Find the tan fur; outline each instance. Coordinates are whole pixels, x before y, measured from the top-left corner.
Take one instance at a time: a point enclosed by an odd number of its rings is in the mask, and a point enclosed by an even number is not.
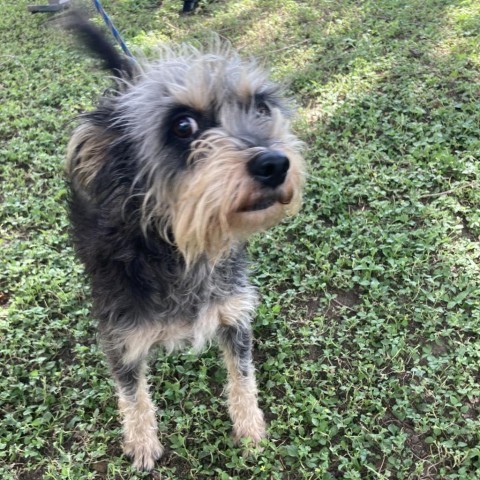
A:
[[[146,95],[147,85],[153,87],[159,73],[166,88],[165,96],[169,103],[185,106],[199,113],[208,113],[213,105],[222,105],[218,114],[221,127],[210,129],[191,145],[190,166],[178,181],[174,182],[162,173],[151,139],[152,131],[135,117],[124,119],[139,129],[130,134],[141,140],[138,153],[144,158],[136,179],[146,184],[141,211],[144,232],[154,222],[164,238],[169,239],[168,231],[172,231],[178,248],[189,266],[205,254],[214,263],[228,253],[234,244],[257,232],[267,229],[276,224],[284,217],[298,212],[306,165],[299,151],[303,146],[291,132],[289,122],[278,108],[271,106],[271,115],[256,121],[255,128],[260,128],[272,143],[268,146],[248,148],[241,139],[243,132],[249,132],[251,118],[244,111],[267,81],[266,73],[252,62],[244,62],[228,53],[225,58],[221,56],[222,50],[219,44],[211,54],[205,55],[188,47],[179,59],[167,50],[163,51],[164,60],[157,65],[153,63],[146,71],[143,83],[120,98],[126,109],[134,103],[137,117],[150,118],[154,113],[148,107],[155,99]],[[252,205],[264,192],[246,171],[247,162],[267,148],[282,152],[289,158],[290,167],[285,183],[275,194],[279,196],[279,202],[264,211],[241,213],[242,208]],[[232,97],[244,102],[243,108],[231,101]]]
[[[299,211],[301,204],[301,188],[303,184],[304,172],[303,158],[295,152],[284,147],[283,151],[290,160],[290,168],[286,179],[279,192],[279,201],[267,209],[259,211],[247,212],[232,212],[229,218],[229,225],[234,236],[240,240],[246,239],[253,234],[267,229],[277,224],[285,217],[294,215]],[[258,194],[254,186],[250,194],[250,202],[255,203],[251,200]]]
[[[67,148],[66,163],[66,170],[70,178],[73,178],[87,191],[92,181],[106,159],[105,153],[113,140],[114,136],[105,132],[105,130],[85,122],[75,130],[70,140]],[[81,146],[79,150],[76,149]]]
[[[236,84],[236,91],[240,98],[245,102],[252,98],[252,97],[258,90],[262,85],[266,79],[266,77],[264,69],[256,67],[258,68],[241,69],[238,80]]]
[[[102,246],[90,259],[88,243],[82,254],[91,271],[102,270],[105,250],[105,264],[125,263],[118,288],[111,290],[113,299],[108,297],[99,301],[102,339],[117,385],[124,437],[124,452],[133,458],[134,468],[151,470],[164,450],[157,437],[157,422],[146,379],[146,361],[149,351],[159,343],[169,352],[187,345],[198,351],[218,334],[228,374],[227,401],[236,440],[248,439],[256,445],[266,434],[264,416],[258,405],[255,375],[251,352],[251,321],[257,302],[256,290],[249,285],[242,243],[252,234],[269,228],[299,210],[305,173],[300,141],[289,131],[287,103],[281,101],[279,89],[268,81],[267,74],[253,61],[245,61],[229,48],[215,41],[208,52],[187,46],[161,49],[158,62],[141,61],[133,76],[117,79],[118,91],[95,116],[84,115],[83,122],[74,132],[68,147],[66,168],[75,191],[76,209],[72,211],[81,219],[83,210],[91,206],[87,220],[91,223],[88,235]],[[286,159],[275,182],[270,183],[254,168],[263,153],[281,154],[276,159]],[[158,229],[162,243],[151,269],[148,261],[138,262],[142,275],[135,276],[137,266],[133,261],[139,251],[148,259],[157,254],[147,246],[159,240],[153,229]],[[105,200],[96,191],[108,191],[110,179],[96,175],[104,166],[109,167],[119,184]],[[183,116],[191,116],[195,123],[186,138],[175,129]],[[161,290],[159,294],[137,295],[142,279]],[[95,277],[104,286],[96,291],[97,297],[108,292],[112,277],[99,275]],[[126,157],[108,158],[109,147],[114,143]],[[84,224],[77,219],[77,242],[84,242]],[[164,283],[172,281],[171,293],[162,306]],[[144,230],[145,245],[132,233],[132,228]],[[104,224],[115,234],[99,235]],[[115,218],[121,208],[133,215]],[[165,248],[164,242],[171,242],[179,251]],[[197,311],[197,318],[181,318],[191,314]],[[144,312],[145,317],[140,319],[135,312]],[[126,220],[134,222],[127,229]],[[186,268],[177,256],[182,255]],[[179,318],[167,317],[175,312]],[[193,309],[184,306],[191,301]],[[104,121],[104,129],[96,125]]]
[[[266,425],[264,420],[263,413],[258,406],[256,381],[255,380],[253,365],[252,364],[248,377],[241,377],[238,372],[238,367],[230,354],[226,350],[224,353],[224,359],[227,369],[229,378],[227,387],[228,403],[228,410],[233,423],[233,429],[234,439],[238,442],[243,439],[248,439],[255,444],[259,443],[266,435]]]
[[[189,322],[175,322],[169,326],[153,324],[125,335],[123,342],[125,352],[122,359],[125,365],[134,362],[143,356],[156,344],[161,344],[169,351],[189,343],[195,350],[199,350],[214,337],[219,325],[232,326],[236,324],[249,322],[257,301],[255,291],[252,289],[244,294],[232,297],[222,304],[213,306],[202,311],[194,326]],[[157,437],[157,425],[155,409],[149,396],[144,367],[141,372],[138,389],[134,397],[127,396],[119,391],[119,408],[123,426],[125,454],[132,457],[134,468],[150,470],[156,461],[163,453],[163,449]],[[228,408],[233,424],[234,438],[238,441],[249,438],[255,444],[265,437],[266,431],[262,411],[258,408],[257,393],[253,365],[250,365],[248,377],[244,377],[239,374],[239,367],[228,352],[223,352],[229,379],[227,388],[228,396]]]
[[[254,368],[252,362],[248,367],[248,373],[246,377],[241,374],[239,366],[228,350],[224,350],[223,355],[228,375],[227,396],[229,413],[233,423],[233,431],[234,439],[238,442],[243,439],[247,439],[256,445],[266,436],[266,426],[263,413],[258,406],[257,391]],[[222,325],[230,326],[240,323],[246,323],[251,321],[251,315],[256,307],[257,299],[253,288],[248,294],[232,297],[219,308],[220,320]]]
[[[243,211],[264,195],[256,183],[247,173],[246,166],[249,159],[261,152],[261,148],[242,149],[231,137],[227,136],[221,131],[212,131],[204,137],[195,142],[190,162],[194,167],[177,186],[174,196],[176,200],[171,215],[171,221],[178,248],[185,258],[188,266],[204,254],[216,261],[229,252],[232,244],[246,238],[252,234],[267,229],[276,224],[284,217],[296,213],[300,207],[305,167],[303,158],[294,147],[289,146],[293,137],[289,137],[283,125],[284,133],[280,134],[281,126],[277,126],[274,132],[280,136],[275,145],[276,150],[283,152],[290,159],[290,166],[285,182],[277,191],[278,201],[267,209],[250,212]]]
[[[131,363],[147,353],[156,344],[162,344],[166,351],[170,352],[185,345],[186,341],[190,338],[191,330],[186,322],[177,321],[171,325],[153,324],[137,329],[131,332],[125,332],[125,337],[123,341],[123,349],[125,353],[122,358],[125,364]],[[118,348],[118,344],[119,340],[117,338],[117,345],[114,347]]]
[[[257,302],[256,291],[252,290],[246,294],[233,296],[221,305],[214,304],[202,310],[195,322],[178,319],[170,324],[165,325],[161,323],[148,325],[131,332],[124,332],[124,340],[116,339],[115,348],[119,348],[119,341],[122,345],[123,354],[122,359],[125,365],[132,363],[146,355],[154,345],[160,345],[168,352],[190,345],[194,351],[199,351],[209,342],[213,339],[220,325],[227,326],[249,323]],[[103,347],[109,348],[108,344]]]
[[[222,326],[234,326],[240,324],[247,324],[249,323],[257,305],[258,301],[257,294],[253,288],[249,292],[243,295],[236,295],[229,298],[228,301],[223,303],[219,310],[219,321]]]
[[[163,60],[157,65],[165,74],[164,80],[169,88],[168,94],[171,99],[183,105],[187,105],[198,111],[205,111],[210,107],[213,101],[222,101],[221,96],[225,86],[225,79],[228,75],[231,85],[242,100],[248,100],[269,79],[266,71],[252,59],[246,61],[240,59],[228,44],[218,38],[211,38],[207,49],[202,48],[198,49],[191,45],[176,45],[173,49],[165,45],[159,46],[157,56]],[[146,63],[141,69],[144,77],[157,77],[157,67],[156,62],[150,63],[145,59]],[[165,65],[174,66],[185,73],[181,78],[176,74],[176,69],[172,68],[171,78],[166,71]]]
[[[157,424],[155,410],[148,391],[148,386],[144,374],[140,380],[136,394],[134,398],[128,397],[119,391],[119,409],[122,419],[124,438],[124,443],[123,447],[125,454],[133,458],[133,466],[138,469],[151,470],[154,466],[155,461],[163,455],[163,448],[157,437]]]
[[[215,84],[212,78],[221,74],[219,67],[218,62],[212,62],[208,63],[208,61],[202,62],[192,62],[189,74],[185,79],[185,84],[181,85],[177,84],[171,86],[171,93],[176,102],[183,105],[187,105],[193,109],[200,112],[208,109],[211,101],[214,97],[214,92]]]
[[[161,345],[169,354],[175,350],[183,348],[188,345],[195,351],[200,351],[215,335],[220,322],[220,314],[216,305],[203,310],[194,324],[190,321],[178,319],[170,324],[165,325],[159,322],[158,324],[149,324],[132,332],[125,332],[123,341],[122,341],[124,353],[122,357],[124,364],[132,363],[147,353],[155,345]],[[121,341],[117,338],[115,348],[119,347],[118,342]],[[110,348],[106,344],[104,348]]]
[[[226,138],[223,142],[215,140],[215,150],[210,151],[207,145],[199,145],[196,150],[195,168],[190,175],[186,176],[183,182],[179,185],[174,217],[172,218],[173,232],[179,249],[185,257],[187,264],[192,264],[201,255],[205,253],[211,258],[217,259],[229,250],[234,239],[229,228],[228,215],[234,208],[240,193],[246,189],[250,181],[244,173],[246,157],[242,152],[236,152]],[[208,152],[208,156],[202,155]]]

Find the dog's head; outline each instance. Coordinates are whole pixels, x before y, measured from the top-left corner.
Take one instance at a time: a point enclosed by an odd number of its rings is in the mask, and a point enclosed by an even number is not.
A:
[[[172,239],[189,265],[203,254],[214,260],[227,253],[235,242],[241,241],[253,233],[270,227],[299,209],[304,175],[304,162],[300,153],[300,143],[289,129],[289,106],[282,97],[280,88],[269,81],[265,72],[254,61],[241,59],[238,54],[216,42],[207,52],[183,45],[174,50],[165,48],[159,50],[159,59],[134,66],[116,58],[107,62],[119,78],[119,88],[112,97],[103,101],[102,111],[108,110],[104,126],[95,114],[87,114],[72,139],[69,150],[69,170],[80,186],[88,191],[105,162],[116,162],[109,145],[123,143],[127,144],[134,174],[123,183],[130,183],[132,196],[142,196],[140,206],[141,224],[145,232],[153,225],[167,239]]]

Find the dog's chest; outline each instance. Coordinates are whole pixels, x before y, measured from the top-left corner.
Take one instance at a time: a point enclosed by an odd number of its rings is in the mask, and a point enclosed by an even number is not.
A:
[[[214,338],[222,322],[222,309],[233,298],[242,293],[248,284],[245,261],[241,254],[213,267],[203,263],[187,273],[171,272],[165,273],[165,266],[154,262],[148,265],[148,277],[149,293],[142,305],[141,320],[132,333],[130,328],[126,348],[128,357],[134,358],[140,351],[147,351],[154,346],[162,347],[168,352],[184,348],[191,348],[197,352]]]
[[[232,251],[231,256],[213,266],[205,261],[199,262],[187,271],[181,262],[173,263],[173,267],[167,269],[164,260],[159,256],[157,261],[149,266],[146,272],[145,283],[149,285],[149,300],[146,304],[150,306],[151,311],[159,321],[177,325],[185,323],[195,331],[206,329],[211,322],[205,320],[205,312],[214,309],[215,305],[222,303],[243,289],[249,284],[248,280],[246,260],[243,250]]]
[[[162,347],[166,352],[170,353],[175,350],[192,347],[194,351],[198,351],[202,349],[204,345],[213,339],[221,322],[218,306],[211,305],[201,310],[196,319],[175,318],[170,322],[165,322],[165,319],[159,317],[155,319],[150,318],[143,326],[130,333],[125,340],[125,351],[124,362],[128,362],[138,357],[141,352],[149,351],[151,347],[156,346]]]
[[[171,325],[156,327],[155,343],[164,347],[166,351],[170,352],[177,349],[187,348],[191,348],[195,351],[199,351],[209,342],[214,338],[220,323],[220,317],[217,309],[214,305],[202,309],[195,320],[176,319]]]

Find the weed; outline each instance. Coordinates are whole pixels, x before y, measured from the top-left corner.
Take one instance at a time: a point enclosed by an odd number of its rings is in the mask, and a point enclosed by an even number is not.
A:
[[[151,373],[153,397],[160,410],[162,439],[168,450],[152,478],[285,479],[475,479],[480,477],[479,429],[480,227],[479,158],[480,150],[480,73],[478,3],[472,0],[367,0],[204,1],[194,16],[179,17],[180,1],[105,1],[104,5],[131,47],[149,48],[159,41],[200,41],[213,30],[226,37],[245,54],[264,58],[276,78],[288,81],[299,111],[295,127],[307,144],[310,175],[302,214],[255,239],[249,248],[254,261],[252,276],[263,297],[255,323],[255,351],[262,406],[268,418],[270,436],[261,451],[246,459],[232,442],[222,389],[225,379],[215,346],[198,357],[188,354],[156,358]],[[25,1],[0,3],[0,103],[1,206],[0,305],[1,374],[0,379],[0,476],[5,479],[140,479],[148,476],[131,470],[128,460],[122,457],[114,391],[95,340],[95,325],[89,314],[88,288],[69,243],[62,161],[73,118],[88,107],[109,83],[42,15],[30,16]]]

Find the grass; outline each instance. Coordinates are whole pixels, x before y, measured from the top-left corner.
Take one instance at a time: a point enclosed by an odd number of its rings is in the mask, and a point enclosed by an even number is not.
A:
[[[310,174],[302,214],[252,241],[253,277],[263,296],[255,324],[255,351],[261,402],[269,422],[269,438],[262,451],[247,459],[232,443],[222,388],[226,378],[215,347],[198,357],[185,353],[170,357],[156,356],[152,369],[153,397],[161,412],[161,437],[168,450],[153,475],[134,472],[122,454],[113,386],[95,339],[95,324],[89,314],[88,287],[69,242],[62,160],[74,116],[91,106],[109,82],[48,23],[48,15],[29,15],[26,1],[0,1],[0,105],[1,250],[0,259],[0,476],[4,479],[268,479],[480,479],[480,347],[480,242],[480,94],[480,7],[475,0],[365,0],[203,1],[195,16],[178,17],[181,1],[105,0],[104,4],[130,46],[147,48],[160,41],[199,40],[215,30],[245,53],[261,57],[270,65],[273,77],[287,81],[300,110],[295,129],[306,143]]]

